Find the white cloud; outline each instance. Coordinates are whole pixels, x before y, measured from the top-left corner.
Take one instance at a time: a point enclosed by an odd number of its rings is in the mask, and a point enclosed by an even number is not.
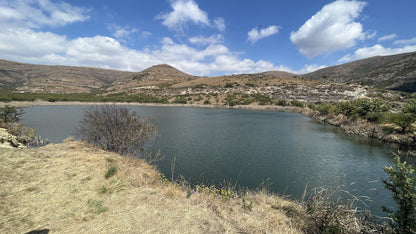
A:
[[[73,6],[64,2],[56,3],[46,0],[33,0],[29,1],[23,0],[5,0],[0,2],[0,25],[3,27],[8,26],[21,27],[40,28],[44,26],[50,26],[55,27],[62,26],[76,22],[88,20],[89,16],[85,14],[89,11],[84,8]]]
[[[343,49],[349,48],[355,45],[357,40],[362,40],[366,38],[366,34],[363,33],[362,26],[360,23],[354,21],[359,15],[366,4],[365,2],[338,0],[326,5],[318,12],[308,20],[296,32],[292,32],[290,39],[298,48],[302,54],[310,58],[314,57],[321,54],[337,51]]]
[[[61,36],[48,32],[35,32],[30,29],[21,29],[17,30],[9,29],[3,29],[2,33],[0,33],[0,53],[3,57],[7,57],[11,59],[17,59],[26,58],[30,59],[35,58],[41,58],[46,56],[50,56],[54,54],[58,54],[64,52],[67,45],[67,41],[65,37]]]
[[[273,25],[259,31],[257,28],[253,28],[252,30],[248,32],[248,40],[254,43],[261,39],[271,36],[278,33],[279,31],[279,26]]]
[[[398,37],[397,36],[396,34],[390,34],[379,38],[378,40],[379,42],[383,41],[392,40]]]
[[[308,73],[313,72],[320,69],[322,69],[328,67],[324,65],[320,65],[314,64],[310,65],[306,64],[303,68],[295,72],[297,74],[304,74]]]
[[[214,22],[215,25],[218,30],[222,32],[223,31],[224,31],[226,27],[224,18],[220,17],[219,17],[215,19]]]
[[[411,39],[405,40],[398,40],[393,42],[393,44],[398,45],[400,44],[405,45],[409,45],[416,44],[416,37]]]
[[[123,44],[123,38],[139,31],[129,27],[112,26],[114,37],[98,35],[91,37],[82,37],[71,39],[59,34],[42,30],[46,26],[60,26],[87,19],[84,9],[74,7],[65,3],[52,3],[48,0],[6,1],[0,0],[0,25],[2,30],[0,34],[0,58],[9,60],[39,64],[51,64],[85,66],[108,68],[133,71],[139,71],[156,64],[168,63],[188,73],[196,75],[211,75],[259,72],[271,70],[291,70],[283,66],[276,67],[273,63],[262,60],[255,61],[247,58],[242,58],[240,53],[231,51],[224,45],[222,35],[215,35],[208,37],[199,36],[190,39],[190,44],[178,43],[170,38],[165,38],[158,42],[152,47],[147,47],[141,50],[130,48]],[[209,22],[207,17],[188,16],[188,21],[205,25]],[[193,1],[178,1],[184,4],[194,5],[194,10],[199,9]],[[150,36],[151,32],[142,32],[143,37]],[[221,30],[221,19],[215,27]],[[41,17],[36,19],[35,15]]]
[[[200,36],[196,37],[189,38],[189,42],[190,42],[193,44],[199,44],[203,45],[212,44],[219,44],[223,43],[224,39],[222,35],[218,34],[217,35],[213,35],[209,37]]]
[[[111,25],[107,27],[108,29],[108,30],[112,31],[112,35],[116,38],[126,38],[130,36],[130,35],[138,32],[139,31],[135,28],[132,28],[128,26],[123,26],[115,25]]]
[[[193,22],[191,23],[209,26],[210,24],[207,13],[201,10],[197,4],[192,0],[177,0],[171,3],[171,7],[174,9],[169,13],[165,13],[159,15],[155,18],[163,20],[162,24],[172,30],[175,30],[183,34],[184,33],[184,29],[187,25],[188,22]]]
[[[355,60],[362,59],[375,56],[381,56],[397,54],[402,53],[412,52],[416,51],[416,45],[410,45],[399,48],[386,48],[379,44],[376,44],[375,46],[369,47],[360,48],[355,51],[354,54],[349,54],[345,56],[338,60],[338,62],[347,62]]]
[[[153,49],[135,50],[122,45],[119,39],[104,36],[84,37],[70,40],[65,37],[49,32],[37,32],[31,29],[17,30],[4,30],[0,35],[0,54],[2,59],[39,64],[51,64],[68,65],[87,66],[134,71],[139,71],[156,64],[168,63],[186,72],[196,75],[210,75],[257,72],[280,69],[272,64],[274,63],[261,60],[257,61],[242,58],[235,52],[230,51],[227,47],[222,44],[218,35],[211,38],[194,38],[194,42],[197,43],[197,47],[175,42],[170,38],[165,38]]]

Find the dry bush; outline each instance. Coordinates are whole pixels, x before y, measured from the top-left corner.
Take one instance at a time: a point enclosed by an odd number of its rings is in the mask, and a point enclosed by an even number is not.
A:
[[[104,105],[102,106],[93,106],[87,107],[84,111],[84,115],[76,132],[80,139],[109,151],[113,151],[122,155],[137,156],[144,151],[144,142],[157,133],[157,129],[153,120],[139,116],[136,112],[131,112],[125,107],[113,105]]]
[[[359,208],[359,204],[366,206],[364,200],[368,200],[368,197],[358,197],[348,192],[344,185],[341,183],[331,188],[315,188],[310,194],[306,194],[306,189],[305,191],[303,204],[312,221],[312,226],[318,228],[319,232],[328,233],[379,233],[384,231],[386,225],[374,223],[370,213],[366,210]]]

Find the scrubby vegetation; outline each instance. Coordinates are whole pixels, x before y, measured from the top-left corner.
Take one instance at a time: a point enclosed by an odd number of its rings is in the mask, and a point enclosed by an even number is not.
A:
[[[253,103],[260,105],[270,105],[273,103],[271,98],[267,96],[260,94],[248,94],[234,93],[232,94],[227,94],[227,95],[224,101],[226,105],[230,106],[241,105],[246,105],[255,104]]]
[[[393,194],[394,199],[398,205],[398,209],[394,211],[385,207],[382,208],[389,213],[391,220],[391,226],[395,233],[416,233],[416,175],[414,169],[411,165],[407,165],[406,161],[402,162],[399,157],[396,157],[394,166],[385,167],[384,169],[388,176],[388,178],[384,180],[385,187],[390,190]]]
[[[15,123],[20,121],[21,117],[23,114],[23,110],[21,109],[17,109],[16,107],[8,105],[5,105],[5,107],[0,108],[0,123],[2,123],[3,127],[6,127],[8,123]]]
[[[26,146],[34,147],[43,145],[47,144],[48,140],[44,140],[40,135],[36,133],[34,129],[27,127],[20,123],[21,118],[24,113],[23,110],[10,105],[6,105],[0,109],[0,128],[7,128],[8,133],[16,137],[17,142]]]
[[[144,152],[144,142],[157,132],[157,128],[153,120],[139,116],[135,111],[131,112],[125,107],[113,105],[103,105],[101,106],[92,106],[88,107],[84,110],[84,114],[80,122],[79,128],[77,126],[76,132],[80,139],[87,142],[109,151],[115,152],[122,155],[137,156]]]
[[[416,121],[416,98],[411,98],[401,106],[396,106],[395,109],[400,108],[399,111],[393,109],[394,104],[380,98],[376,98],[372,99],[358,99],[350,101],[346,101],[337,103],[324,103],[317,106],[315,108],[321,115],[331,115],[329,114],[337,115],[341,114],[352,119],[364,119],[372,123],[387,124],[393,124],[400,127],[400,132],[403,133],[408,130],[411,125]]]
[[[101,92],[83,93],[58,94],[48,93],[22,93],[4,92],[0,92],[0,102],[21,101],[29,101],[42,100],[51,102],[64,101],[70,101],[93,102],[126,102],[149,103],[168,103],[167,98],[165,97],[159,97],[148,94],[141,93],[137,94],[120,93],[103,95]]]

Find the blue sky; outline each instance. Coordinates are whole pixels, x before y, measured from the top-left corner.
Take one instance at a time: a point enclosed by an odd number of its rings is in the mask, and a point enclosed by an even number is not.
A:
[[[311,72],[317,69],[378,55],[386,55],[416,51],[415,9],[416,0],[378,0],[356,1],[301,0],[281,1],[259,0],[255,1],[227,0],[160,0],[144,1],[122,0],[79,0],[65,1],[43,0],[0,0],[0,59],[39,64],[89,66],[134,71],[140,71],[153,65],[166,63],[193,75],[216,75],[259,72],[271,70],[279,70],[301,73]]]

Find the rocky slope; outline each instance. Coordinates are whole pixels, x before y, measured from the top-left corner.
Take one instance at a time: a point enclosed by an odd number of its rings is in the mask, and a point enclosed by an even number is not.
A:
[[[408,92],[416,92],[416,52],[408,53],[387,56],[379,56],[360,60],[336,66],[325,68],[302,76],[305,78],[314,80],[327,81],[341,83],[359,83],[378,88],[396,90]]]

